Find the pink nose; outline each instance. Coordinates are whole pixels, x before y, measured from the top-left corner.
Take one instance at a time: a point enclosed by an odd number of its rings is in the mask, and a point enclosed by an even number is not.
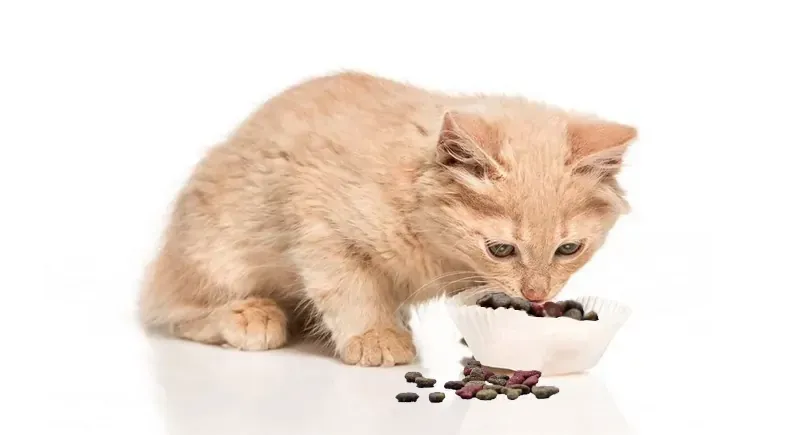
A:
[[[540,302],[546,300],[546,292],[542,292],[536,291],[532,289],[528,289],[522,291],[523,296],[528,300],[532,302]]]

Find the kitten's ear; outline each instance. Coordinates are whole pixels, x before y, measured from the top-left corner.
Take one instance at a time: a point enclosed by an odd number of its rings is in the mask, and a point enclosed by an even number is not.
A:
[[[502,144],[500,135],[498,130],[478,115],[460,112],[448,112],[444,114],[436,152],[436,161],[443,166],[451,168],[461,168],[480,178],[486,176],[490,178],[497,175],[501,170],[498,159]]]
[[[591,172],[598,173],[604,176],[613,176],[620,170],[624,155],[630,143],[637,138],[637,130],[633,127],[611,122],[587,120],[579,120],[568,123],[568,140],[571,147],[571,154],[568,163],[577,172]]]

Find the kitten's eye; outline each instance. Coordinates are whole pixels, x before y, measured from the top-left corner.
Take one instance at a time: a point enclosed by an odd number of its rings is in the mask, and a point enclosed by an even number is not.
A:
[[[582,243],[570,242],[560,245],[556,251],[556,255],[563,256],[568,256],[573,255],[579,251],[582,246]]]
[[[510,256],[515,253],[515,246],[508,244],[489,244],[488,247],[489,252],[494,256],[498,258],[502,258]]]

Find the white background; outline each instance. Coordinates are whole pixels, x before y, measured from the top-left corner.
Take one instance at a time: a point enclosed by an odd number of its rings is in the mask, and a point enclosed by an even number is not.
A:
[[[119,434],[198,433],[306,433],[312,420],[331,433],[352,432],[360,420],[379,415],[387,429],[395,428],[408,411],[392,401],[398,387],[374,370],[346,370],[323,357],[298,353],[244,354],[145,337],[132,320],[139,277],[156,244],[172,198],[204,151],[219,141],[263,101],[296,81],[345,68],[363,70],[441,90],[516,93],[635,125],[641,131],[622,176],[634,212],[619,222],[604,250],[572,280],[564,295],[597,294],[625,301],[635,312],[589,379],[603,384],[607,391],[578,412],[576,398],[551,403],[550,415],[593,422],[580,433],[619,433],[611,420],[621,415],[630,431],[641,433],[701,432],[729,427],[779,427],[779,416],[790,417],[787,404],[774,393],[791,391],[792,372],[786,353],[795,346],[793,305],[799,285],[786,278],[796,269],[795,232],[797,129],[797,15],[778,2],[488,2],[472,7],[463,2],[252,2],[217,2],[213,8],[201,2],[0,2],[0,320],[6,349],[0,361],[1,433]],[[317,371],[330,382],[372,382],[380,387],[369,401],[354,405],[336,395],[282,401],[264,374],[277,365]],[[426,407],[431,422],[466,434],[480,413],[446,417]],[[612,417],[587,416],[613,401]],[[356,407],[355,413],[319,412],[327,406]],[[420,334],[442,332],[434,316]],[[206,388],[209,376],[219,388]]]

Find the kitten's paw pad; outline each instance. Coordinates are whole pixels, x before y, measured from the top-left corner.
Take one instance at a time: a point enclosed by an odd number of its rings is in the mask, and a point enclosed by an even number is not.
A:
[[[378,330],[370,330],[359,336],[353,337],[346,345],[341,354],[342,361],[348,364],[366,366],[391,366],[410,363],[415,358],[415,348],[410,333],[389,329],[380,329]]]
[[[287,318],[282,309],[271,300],[254,298],[235,302],[231,306],[230,312],[225,315],[221,321],[221,335],[229,346],[243,350],[264,350],[277,348],[283,346],[287,340]]]

